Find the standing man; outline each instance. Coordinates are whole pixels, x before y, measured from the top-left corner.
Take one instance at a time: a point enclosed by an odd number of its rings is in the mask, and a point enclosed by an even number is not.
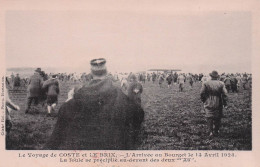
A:
[[[162,88],[162,83],[164,82],[164,78],[163,74],[160,74],[159,79],[159,87]]]
[[[19,74],[17,73],[15,78],[14,79],[14,83],[13,88],[18,89],[19,89],[19,88],[21,85],[21,80]]]
[[[223,106],[226,107],[227,105],[227,91],[223,82],[218,80],[219,76],[217,71],[213,71],[210,75],[211,76],[211,80],[207,81],[202,84],[201,93],[200,92],[201,99],[204,104],[204,108],[206,112],[206,116],[208,124],[208,131],[210,136],[217,135],[218,135],[221,123],[221,119],[223,115]]]
[[[41,89],[43,81],[43,79],[40,75],[41,69],[39,68],[38,67],[33,75],[33,76],[30,77],[29,81],[28,92],[28,96],[27,109],[25,111],[26,115],[29,111],[32,103],[33,101],[35,105],[38,105],[39,99],[41,95]]]
[[[166,79],[168,84],[168,88],[171,88],[172,83],[173,79],[173,78],[172,74],[167,74],[167,75]]]
[[[179,84],[179,91],[182,92],[184,87],[185,77],[184,78],[183,74],[180,74],[177,79],[177,83]]]
[[[144,118],[144,112],[142,108],[127,97],[118,86],[115,85],[111,78],[107,76],[106,60],[102,58],[100,59],[95,59],[91,61],[91,74],[93,78],[89,83],[84,85],[76,91],[74,91],[72,98],[62,105],[59,111],[59,115],[53,132],[48,142],[45,147],[45,149],[58,150],[120,150],[135,149],[135,143],[137,135],[140,130],[141,124]]]
[[[186,78],[186,82],[188,82],[189,83],[191,88],[192,88],[193,84],[193,78],[192,74],[189,73]]]
[[[246,86],[248,82],[248,77],[246,73],[244,73],[242,79],[241,78],[242,82],[242,86],[245,91],[247,88]]]
[[[241,77],[239,73],[237,73],[236,76],[237,82],[238,80],[237,86],[238,90],[240,90],[241,84]]]
[[[238,92],[237,86],[238,84],[238,81],[234,75],[232,73],[230,78],[231,84],[231,89],[233,93],[237,92],[236,93]]]
[[[147,77],[147,79],[150,83],[151,76],[148,72]]]
[[[176,71],[173,75],[173,81],[175,85],[176,85],[178,77],[178,75]]]
[[[157,77],[155,73],[153,72],[152,76],[152,80],[153,84],[154,84],[156,80],[156,76]]]
[[[55,108],[58,102],[58,96],[60,91],[59,87],[59,83],[57,77],[57,75],[52,75],[52,78],[44,82],[43,85],[42,89],[46,91],[47,97],[47,116],[51,116],[51,112],[54,112],[55,110]]]

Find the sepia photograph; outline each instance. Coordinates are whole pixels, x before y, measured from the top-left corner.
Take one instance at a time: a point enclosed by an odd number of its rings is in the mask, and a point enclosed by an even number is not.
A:
[[[125,11],[6,11],[6,28],[6,150],[39,150],[43,149],[58,150],[234,150],[252,150],[252,105],[251,42],[251,12],[237,11],[226,11],[180,14],[165,12],[146,12],[142,13]]]
[[[259,110],[260,86],[260,49],[260,2],[254,0],[244,1],[240,0],[218,1],[198,0],[194,1],[184,0],[180,1],[162,0],[134,0],[130,1],[114,0],[80,0],[76,1],[68,0],[37,1],[27,0],[0,0],[0,75],[1,79],[0,102],[0,159],[6,167],[40,166],[53,167],[83,167],[87,166],[110,167],[132,166],[167,167],[210,167],[216,166],[259,167],[260,139],[260,115]]]

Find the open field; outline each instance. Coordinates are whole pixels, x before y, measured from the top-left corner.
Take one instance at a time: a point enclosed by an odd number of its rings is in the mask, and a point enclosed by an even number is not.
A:
[[[207,128],[206,121],[202,107],[199,94],[201,83],[195,83],[192,89],[186,84],[183,92],[178,92],[178,85],[173,85],[172,89],[168,89],[165,82],[162,89],[158,84],[154,84],[147,82],[143,85],[144,89],[142,96],[142,103],[145,113],[145,119],[143,125],[143,131],[140,137],[141,144],[138,149],[143,150],[231,150],[252,150],[252,123],[251,94],[251,90],[244,90],[240,89],[239,93],[229,93],[228,109],[224,111],[225,118],[222,119],[222,125],[219,137],[210,138],[206,133]],[[6,149],[17,150],[30,150],[41,149],[51,134],[56,122],[58,109],[67,98],[67,94],[70,88],[79,83],[64,82],[60,82],[61,88],[61,93],[59,97],[59,103],[54,117],[46,117],[46,108],[41,105],[35,106],[29,114],[24,113],[26,105],[26,94],[25,90],[14,91],[10,91],[10,97],[12,101],[20,106],[21,111],[12,111],[11,115],[13,120],[13,126],[6,144]]]

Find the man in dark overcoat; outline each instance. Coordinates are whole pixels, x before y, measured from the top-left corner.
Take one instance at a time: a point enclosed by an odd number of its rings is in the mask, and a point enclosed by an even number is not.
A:
[[[81,88],[74,92],[73,98],[69,100],[61,106],[58,115],[58,119],[53,132],[49,140],[45,146],[45,149],[58,150],[122,150],[135,149],[135,144],[136,138],[141,126],[144,116],[144,112],[140,106],[136,104],[125,95],[119,87],[115,86],[113,81],[107,76],[106,63],[106,59],[95,59],[91,61],[91,73],[93,78],[89,83],[82,86]]]

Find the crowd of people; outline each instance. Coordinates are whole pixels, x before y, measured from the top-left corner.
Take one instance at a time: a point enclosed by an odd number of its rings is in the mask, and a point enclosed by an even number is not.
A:
[[[165,81],[169,89],[178,84],[179,92],[184,91],[186,84],[192,89],[194,83],[198,82],[202,84],[200,93],[201,101],[203,102],[208,124],[208,129],[209,136],[213,136],[218,135],[221,122],[223,107],[226,107],[228,102],[227,97],[227,93],[231,92],[235,93],[239,91],[239,88],[247,89],[252,87],[252,75],[247,73],[225,74],[219,75],[217,71],[213,71],[208,75],[200,74],[169,72],[165,71],[161,73],[156,72],[146,73],[118,73],[112,74],[107,71],[106,66],[106,60],[102,58],[100,59],[95,59],[90,62],[91,68],[91,74],[81,73],[80,75],[63,73],[53,74],[47,74],[38,67],[30,78],[20,78],[19,74],[12,74],[9,78],[5,78],[9,89],[17,90],[24,84],[27,89],[27,106],[25,110],[25,114],[30,113],[32,103],[38,105],[39,102],[45,102],[47,106],[46,111],[46,116],[52,116],[57,105],[60,91],[60,82],[77,82],[79,84],[68,91],[68,99],[60,106],[56,124],[52,134],[45,146],[45,149],[104,149],[134,149],[136,146],[136,140],[141,128],[141,125],[144,119],[144,111],[142,107],[141,97],[143,90],[143,85],[147,82],[152,82],[162,88]],[[19,106],[15,105],[10,99],[6,91],[6,131],[8,136],[12,126],[10,114],[10,110],[20,110]]]

